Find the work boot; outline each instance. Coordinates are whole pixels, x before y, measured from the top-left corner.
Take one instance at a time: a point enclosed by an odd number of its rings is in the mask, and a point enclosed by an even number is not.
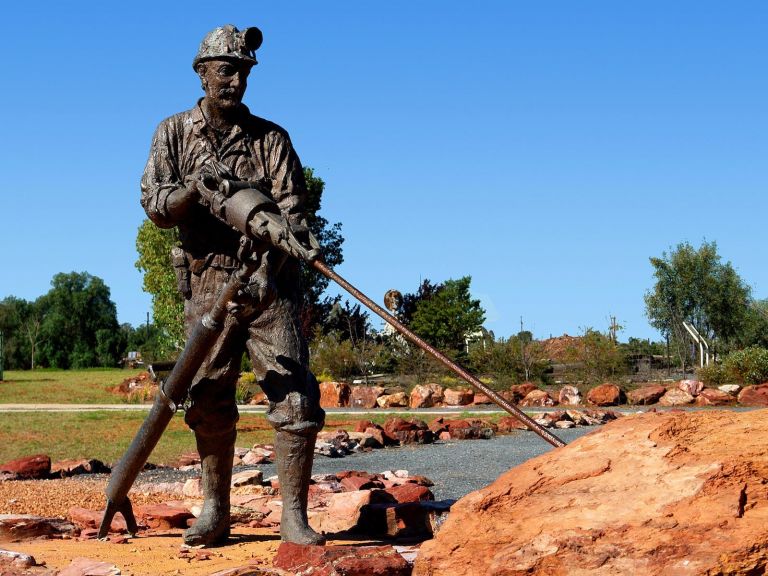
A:
[[[192,546],[204,545],[209,546],[224,542],[230,535],[230,489],[234,451],[235,433],[229,435],[210,437],[204,437],[196,434],[197,447],[201,458],[202,470],[202,488],[204,499],[202,511],[195,524],[184,532],[183,539],[185,544]]]
[[[316,434],[301,436],[289,432],[277,431],[275,445],[277,471],[282,498],[281,537],[283,541],[301,544],[321,545],[325,543],[325,537],[315,531],[309,526],[307,516],[307,509],[309,485],[312,469],[313,456]]]

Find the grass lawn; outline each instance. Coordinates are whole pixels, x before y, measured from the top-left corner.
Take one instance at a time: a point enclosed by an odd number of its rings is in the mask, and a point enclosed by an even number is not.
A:
[[[146,416],[143,412],[96,411],[92,412],[18,412],[4,413],[0,419],[0,463],[17,458],[37,454],[48,454],[53,461],[80,458],[96,458],[108,464],[116,462],[124,453]],[[183,421],[183,414],[179,413],[172,420],[149,460],[156,464],[174,464],[181,454],[195,450],[194,436]],[[258,443],[272,443],[274,433],[263,414],[242,414],[237,426],[238,431],[237,446],[248,447]],[[382,424],[390,415],[338,416],[331,415],[327,418],[325,430],[342,428],[351,430],[359,420],[371,420]]]
[[[31,371],[4,371],[4,380],[0,382],[0,404],[15,403],[101,404],[110,404],[125,403],[123,397],[110,391],[125,379],[139,374],[142,370],[103,369],[64,370],[43,369]]]

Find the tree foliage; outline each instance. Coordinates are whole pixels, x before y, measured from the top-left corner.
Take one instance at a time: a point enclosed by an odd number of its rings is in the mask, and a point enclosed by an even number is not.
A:
[[[143,287],[152,297],[154,323],[158,330],[161,349],[167,353],[183,346],[185,340],[183,298],[177,288],[175,273],[171,265],[170,254],[173,247],[178,245],[178,233],[176,228],[160,229],[146,219],[139,228],[136,245],[139,256],[135,266],[144,274]],[[306,211],[308,225],[320,244],[324,260],[331,268],[343,262],[341,227],[340,222],[330,225],[327,220],[318,214],[325,186],[324,180],[314,175],[312,168],[303,168],[307,186]],[[304,299],[302,305],[302,327],[306,335],[311,334],[316,326],[323,321],[337,300],[323,295],[329,283],[328,279],[310,267],[302,265],[301,280],[304,291]]]
[[[117,366],[126,342],[122,340],[117,319],[116,307],[110,296],[110,290],[102,280],[85,272],[57,273],[53,278],[51,290],[35,303],[40,312],[40,364],[60,368],[81,368],[95,366]]]
[[[465,347],[466,338],[480,329],[485,318],[485,313],[478,299],[471,299],[470,290],[471,277],[466,276],[456,280],[450,279],[435,288],[427,281],[423,282],[420,290],[426,286],[423,297],[418,300],[410,321],[410,326],[413,331],[432,345],[444,351],[461,352]],[[403,301],[408,301],[404,295]]]
[[[656,281],[652,290],[645,294],[646,312],[651,324],[677,345],[681,358],[687,357],[686,334],[683,327],[684,320],[690,322],[703,337],[714,344],[725,347],[736,341],[746,321],[750,300],[750,289],[741,279],[730,262],[722,263],[715,242],[705,242],[697,249],[686,242],[680,244],[669,253],[663,253],[662,258],[650,258]]]
[[[328,220],[319,215],[325,183],[321,178],[315,176],[312,168],[305,167],[304,172],[307,188],[306,208],[307,224],[322,248],[322,255],[324,262],[332,268],[337,266],[343,262],[343,252],[342,245],[344,240],[341,234],[341,223],[329,224]],[[301,315],[302,319],[302,329],[306,337],[310,336],[318,326],[325,321],[334,304],[338,303],[339,299],[323,295],[329,284],[330,280],[314,269],[302,262],[302,273],[303,299]]]
[[[139,227],[136,242],[136,246],[139,257],[135,264],[136,268],[143,272],[143,289],[152,296],[153,321],[158,331],[158,354],[162,355],[183,346],[185,338],[184,323],[184,299],[177,287],[175,272],[171,262],[171,249],[178,245],[178,228],[163,229],[156,226],[146,218]]]

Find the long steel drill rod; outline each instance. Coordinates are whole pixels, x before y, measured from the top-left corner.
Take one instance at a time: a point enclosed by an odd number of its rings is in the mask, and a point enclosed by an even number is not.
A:
[[[411,331],[394,317],[318,259],[308,263],[321,273],[341,286],[348,292],[383,319],[414,344],[428,353],[494,402],[523,423],[527,427],[553,446],[558,447],[565,446],[565,442],[537,423],[518,408],[514,406],[498,394]]]

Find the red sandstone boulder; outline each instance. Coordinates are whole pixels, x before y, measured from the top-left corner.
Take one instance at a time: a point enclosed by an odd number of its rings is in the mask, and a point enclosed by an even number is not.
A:
[[[408,395],[404,392],[394,392],[396,393],[382,395],[377,398],[377,404],[379,407],[384,409],[398,407],[407,407],[409,402]]]
[[[528,393],[519,403],[520,406],[527,407],[548,407],[553,406],[558,402],[548,394],[546,391],[537,389]]]
[[[587,400],[590,404],[601,407],[606,406],[613,406],[621,404],[625,398],[623,391],[617,386],[613,384],[606,383],[592,388],[587,395]]]
[[[345,407],[350,405],[351,388],[348,384],[341,382],[328,381],[320,383],[320,403],[322,408]]]
[[[529,428],[518,419],[512,416],[503,416],[498,422],[498,432],[502,434],[507,434],[514,430],[526,430]]]
[[[517,403],[527,396],[527,394],[534,390],[538,390],[538,387],[532,383],[526,382],[519,385],[515,385],[511,386],[510,391],[511,395],[511,402]]]
[[[80,529],[68,521],[56,518],[48,518],[24,514],[0,514],[0,541],[11,542],[45,538],[75,537],[80,533]],[[0,567],[0,574],[4,573]]]
[[[96,511],[80,507],[71,507],[68,512],[69,517],[73,523],[85,529],[90,528],[99,528],[103,515],[104,511]],[[119,533],[123,533],[127,532],[127,527],[124,519],[121,514],[116,514],[113,518],[110,525],[109,532]]]
[[[53,463],[50,470],[50,475],[64,478],[72,476],[85,474],[110,473],[110,468],[100,461],[96,459],[81,459],[79,460],[66,460]]]
[[[636,405],[646,405],[655,404],[666,392],[666,387],[659,385],[649,385],[647,386],[643,386],[627,393],[627,400],[629,404]]]
[[[727,393],[717,389],[707,388],[703,388],[696,397],[695,402],[696,406],[720,406],[732,404],[735,402],[735,398]]]
[[[424,408],[428,408],[434,406],[433,392],[430,388],[424,385],[416,385],[411,391],[409,398],[409,407],[413,409]]]
[[[686,391],[675,388],[667,391],[659,400],[659,404],[663,406],[681,406],[690,404],[694,402],[694,397]]]
[[[704,387],[703,382],[695,380],[686,379],[678,382],[677,384],[677,388],[684,391],[688,393],[695,398],[701,391]]]
[[[425,422],[417,419],[406,420],[398,417],[392,417],[387,420],[384,425],[384,436],[389,439],[390,443],[411,444],[419,444],[432,443],[434,440],[434,435]]]
[[[137,520],[151,529],[160,530],[168,530],[176,528],[185,528],[189,525],[186,523],[194,517],[189,510],[180,506],[170,506],[166,504],[142,505],[136,511]]]
[[[308,516],[310,525],[316,531],[329,534],[351,531],[357,528],[363,510],[371,503],[371,490],[359,490],[357,491],[326,494],[322,499],[322,504],[316,508],[310,509]]]
[[[443,440],[488,439],[494,437],[496,426],[481,420],[449,419],[438,417],[429,424],[429,429],[438,437]]]
[[[351,389],[349,406],[356,408],[365,408],[369,409],[377,407],[377,399],[385,393],[385,388],[378,386],[353,386]]]
[[[581,397],[579,389],[574,386],[566,385],[561,388],[558,395],[558,400],[559,404],[568,405],[577,405],[581,404]]]
[[[393,497],[398,503],[415,502],[421,501],[434,500],[432,492],[425,486],[414,483],[404,483],[386,488],[384,492]]]
[[[740,391],[738,395],[738,399],[739,403],[749,406],[768,406],[768,383],[764,383],[756,386],[747,386]]]
[[[473,397],[473,405],[487,405],[493,403],[491,399],[487,395],[479,393],[475,393]]]
[[[466,389],[449,389],[444,390],[444,396],[443,401],[445,405],[452,406],[462,406],[471,404],[473,402],[474,394],[472,390]]]
[[[49,456],[41,454],[37,455],[25,457],[10,461],[0,465],[0,472],[6,472],[15,475],[16,478],[23,479],[42,479],[48,477],[51,469],[51,461]]]
[[[319,576],[410,576],[411,568],[407,561],[391,546],[343,546],[333,547],[301,545],[287,542],[282,542],[273,563],[275,567],[288,571],[292,574],[311,574]]]
[[[414,576],[503,576],[522,575],[542,576],[634,574],[729,575],[760,573],[768,563],[768,484],[764,483],[768,472],[768,433],[765,410],[739,413],[720,411],[648,413],[621,418],[603,428],[513,468],[488,487],[472,493],[458,501],[435,538],[423,544],[414,568]]]

